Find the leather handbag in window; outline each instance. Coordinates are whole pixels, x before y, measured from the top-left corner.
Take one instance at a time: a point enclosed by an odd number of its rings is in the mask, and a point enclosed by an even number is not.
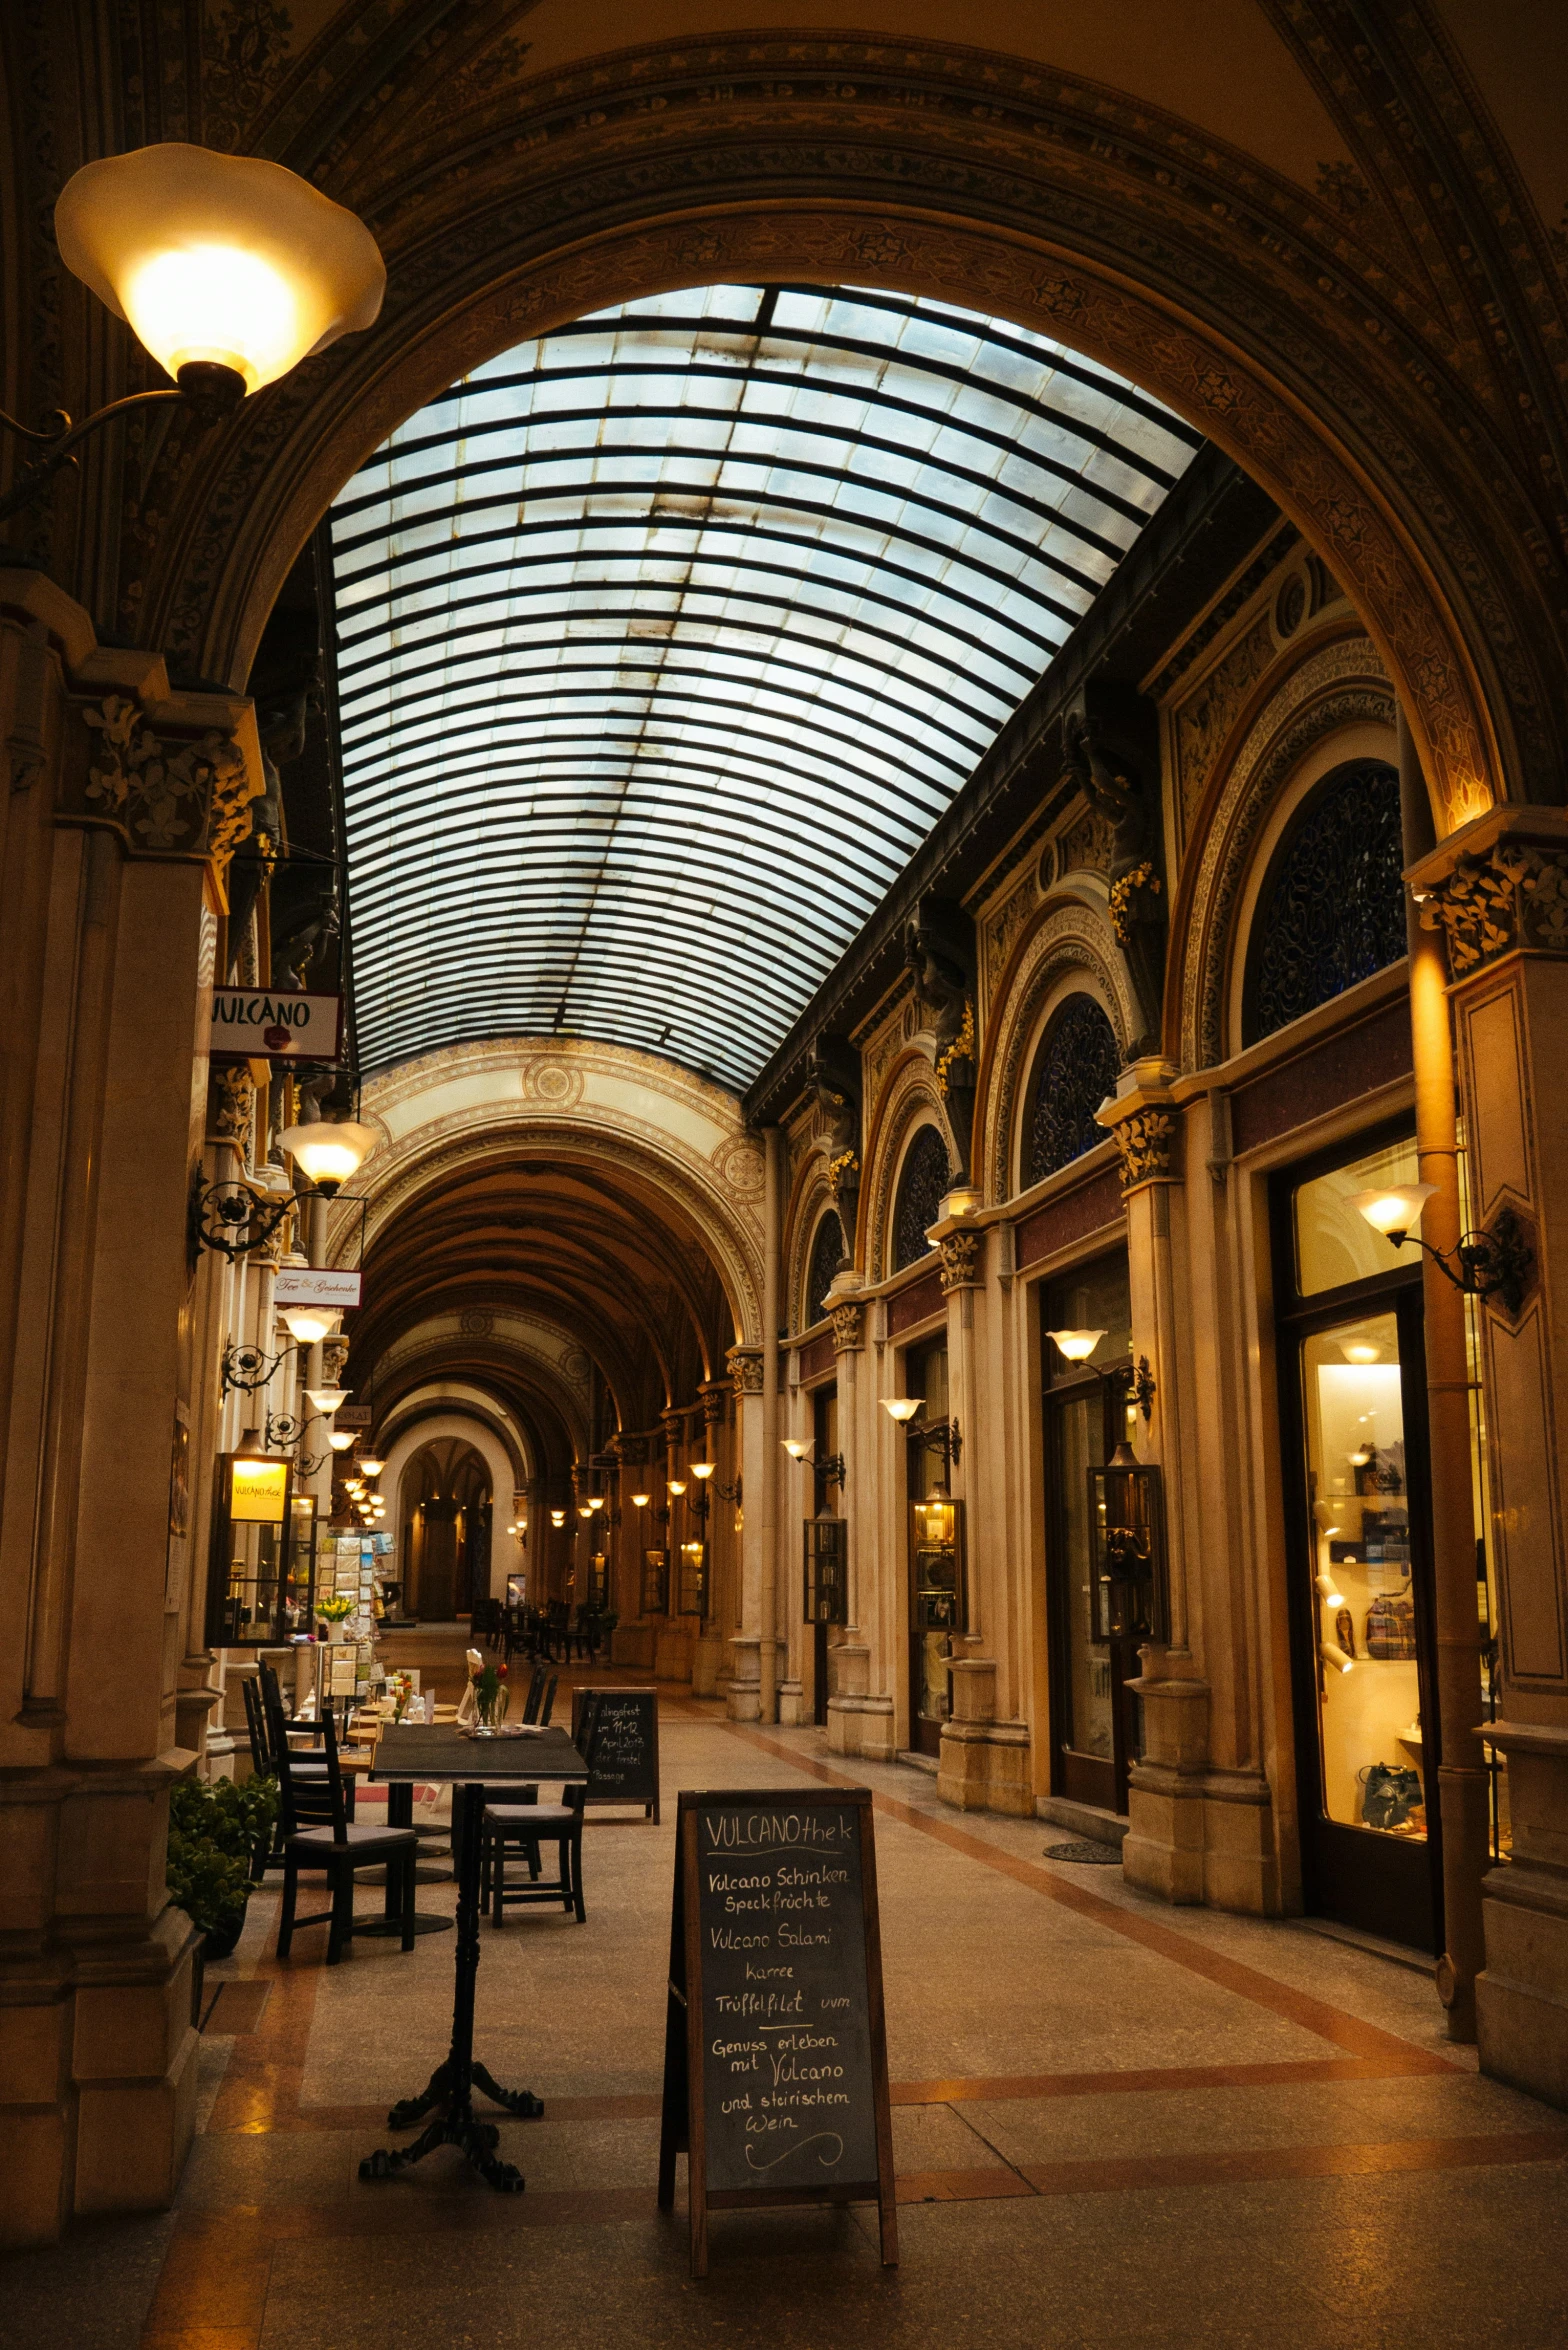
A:
[[[1416,1658],[1416,1647],[1413,1603],[1409,1598],[1389,1596],[1373,1599],[1368,1606],[1365,1628],[1365,1642],[1368,1658],[1384,1661],[1408,1661]]]
[[[1375,1829],[1390,1830],[1402,1827],[1409,1820],[1412,1810],[1423,1802],[1420,1775],[1412,1768],[1379,1762],[1364,1767],[1357,1775],[1363,1790],[1362,1813],[1365,1824]]]

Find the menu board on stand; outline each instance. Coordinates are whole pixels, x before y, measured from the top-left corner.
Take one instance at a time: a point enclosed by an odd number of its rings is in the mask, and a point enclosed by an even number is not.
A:
[[[897,2264],[897,2233],[871,1794],[864,1788],[825,1793],[794,1790],[680,1793],[673,1897],[658,2201],[673,2208],[676,2155],[687,2154],[691,2270],[696,2278],[707,2274],[709,2211],[798,2204],[878,2203],[882,2264]]]

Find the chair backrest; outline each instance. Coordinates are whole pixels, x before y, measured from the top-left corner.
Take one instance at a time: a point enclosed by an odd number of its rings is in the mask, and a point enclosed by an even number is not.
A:
[[[551,1719],[559,1675],[551,1675],[546,1686],[541,1707],[537,1718],[540,1726],[548,1726]]]
[[[546,1677],[544,1667],[536,1666],[532,1674],[522,1716],[524,1723],[531,1725],[537,1723],[539,1716],[539,1707],[543,1700]]]
[[[261,1696],[254,1679],[246,1675],[240,1683],[253,1770],[257,1776],[268,1776],[271,1770],[271,1762],[268,1750],[266,1725],[262,1710]]]
[[[319,1759],[327,1763],[326,1781],[301,1782],[294,1774],[295,1757],[288,1743],[286,1724],[274,1677],[272,1688],[263,1694],[275,1771],[279,1782],[284,1831],[291,1836],[307,1826],[331,1825],[337,1842],[347,1842],[346,1802],[338,1753],[337,1728],[330,1706],[324,1707],[322,1719],[324,1746]]]

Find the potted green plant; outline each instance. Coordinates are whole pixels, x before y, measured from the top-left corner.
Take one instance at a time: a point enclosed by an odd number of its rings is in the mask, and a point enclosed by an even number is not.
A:
[[[171,1791],[167,1876],[171,1896],[204,1935],[203,1955],[216,1959],[229,1956],[237,1945],[254,1876],[270,1845],[278,1807],[277,1783],[271,1776],[254,1776],[241,1787],[226,1779],[179,1781]]]

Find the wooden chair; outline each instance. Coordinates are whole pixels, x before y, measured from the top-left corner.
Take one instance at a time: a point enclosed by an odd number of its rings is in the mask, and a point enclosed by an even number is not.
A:
[[[330,1817],[324,1821],[311,1821],[322,1799],[316,1784],[298,1779],[299,1765],[288,1746],[281,1706],[269,1704],[273,1748],[278,1757],[282,1815],[284,1884],[278,1936],[278,1957],[287,1959],[296,1927],[325,1922],[329,1925],[327,1964],[336,1965],[354,1932],[354,1874],[356,1869],[382,1864],[397,1875],[400,1890],[401,1948],[407,1953],[415,1947],[415,1867],[418,1851],[417,1831],[353,1824],[347,1817],[344,1782],[338,1759],[336,1726],[329,1707],[323,1716],[324,1762],[327,1774],[326,1801]],[[329,1910],[301,1918],[295,1914],[300,1871],[324,1871],[332,1900]]]
[[[560,1804],[539,1804],[534,1786],[515,1791],[525,1799],[485,1806],[482,1825],[480,1908],[495,1928],[503,1925],[505,1907],[559,1903],[581,1923],[585,1922],[582,1873],[583,1789],[574,1785]],[[513,1849],[521,1852],[530,1871],[528,1884],[507,1884],[506,1857]],[[557,1874],[554,1880],[541,1880],[540,1849],[545,1843],[556,1846]]]

